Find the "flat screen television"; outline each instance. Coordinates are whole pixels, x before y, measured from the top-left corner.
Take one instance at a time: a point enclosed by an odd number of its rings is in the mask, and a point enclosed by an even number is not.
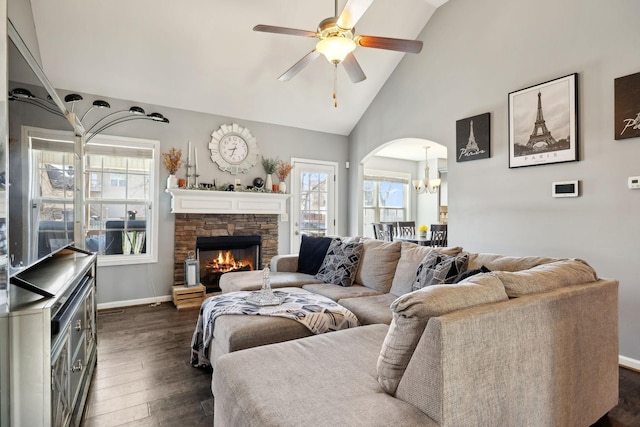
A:
[[[33,141],[25,135],[25,129],[42,129],[64,135],[72,142],[77,130],[69,119],[70,116],[64,104],[44,74],[41,67],[15,29],[9,20],[8,25],[8,86],[9,92],[8,113],[9,135],[8,160],[8,182],[9,202],[7,215],[8,219],[8,231],[9,275],[11,276],[65,247],[73,242],[73,209],[57,213],[53,207],[50,217],[42,218],[42,191],[38,191],[37,175],[44,173],[49,174],[52,188],[58,186],[64,191],[73,190],[74,185],[73,166],[66,165],[62,168],[52,160],[50,169],[43,172],[34,169],[31,147]],[[74,144],[69,143],[69,150],[73,156]],[[72,200],[64,206],[74,206]]]

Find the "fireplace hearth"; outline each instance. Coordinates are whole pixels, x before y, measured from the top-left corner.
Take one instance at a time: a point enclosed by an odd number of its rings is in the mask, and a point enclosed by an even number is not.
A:
[[[196,237],[196,251],[200,269],[200,281],[207,289],[207,293],[215,292],[220,290],[219,285],[220,278],[224,273],[239,271],[250,271],[260,268],[262,239],[261,235],[241,235],[237,236]]]

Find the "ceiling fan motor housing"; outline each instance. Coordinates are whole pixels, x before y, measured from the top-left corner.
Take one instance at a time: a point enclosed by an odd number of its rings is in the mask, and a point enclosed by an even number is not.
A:
[[[323,39],[329,37],[345,37],[350,39],[354,39],[354,28],[348,29],[343,29],[337,25],[338,18],[336,17],[325,18],[318,26],[317,34],[318,38]]]

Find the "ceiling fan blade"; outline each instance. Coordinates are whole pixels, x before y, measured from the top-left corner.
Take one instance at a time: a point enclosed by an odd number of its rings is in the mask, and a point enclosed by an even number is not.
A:
[[[322,54],[314,49],[306,55],[284,73],[277,80],[284,81],[288,81],[292,79],[296,75],[305,67],[314,60],[318,58]]]
[[[353,83],[357,83],[362,81],[366,79],[366,76],[363,71],[355,57],[353,53],[349,53],[342,62],[343,66],[344,66],[345,70]]]
[[[373,48],[391,50],[417,54],[422,50],[423,42],[418,40],[410,40],[361,35],[361,36],[356,37],[356,42],[361,46],[369,48]]]
[[[348,0],[345,6],[338,19],[337,24],[340,28],[348,30],[354,28],[357,22],[364,14],[369,7],[373,2],[373,0]]]
[[[309,31],[290,28],[274,26],[259,24],[261,25],[257,25],[252,29],[255,31],[266,32],[271,33],[293,35],[297,36],[312,37],[316,37],[318,33]]]

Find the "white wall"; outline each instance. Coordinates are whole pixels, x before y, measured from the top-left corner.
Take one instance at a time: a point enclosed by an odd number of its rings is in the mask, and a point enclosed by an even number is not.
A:
[[[407,136],[439,141],[455,152],[455,121],[470,116],[491,111],[491,158],[464,163],[448,162],[449,242],[471,251],[493,252],[514,255],[541,255],[584,258],[603,276],[620,279],[620,354],[638,361],[640,357],[640,282],[636,266],[640,249],[640,192],[626,189],[627,176],[640,175],[640,138],[617,141],[613,139],[613,80],[640,71],[638,51],[640,4],[637,0],[618,0],[612,3],[599,0],[450,0],[437,10],[420,37],[424,42],[422,54],[406,56],[351,134],[349,160],[354,164],[384,142]],[[578,72],[580,162],[508,169],[508,92]],[[550,197],[551,181],[581,179],[583,191],[580,198],[556,199]],[[357,230],[358,214],[352,211],[350,215],[350,230]],[[349,184],[357,185],[357,171],[351,170]]]

